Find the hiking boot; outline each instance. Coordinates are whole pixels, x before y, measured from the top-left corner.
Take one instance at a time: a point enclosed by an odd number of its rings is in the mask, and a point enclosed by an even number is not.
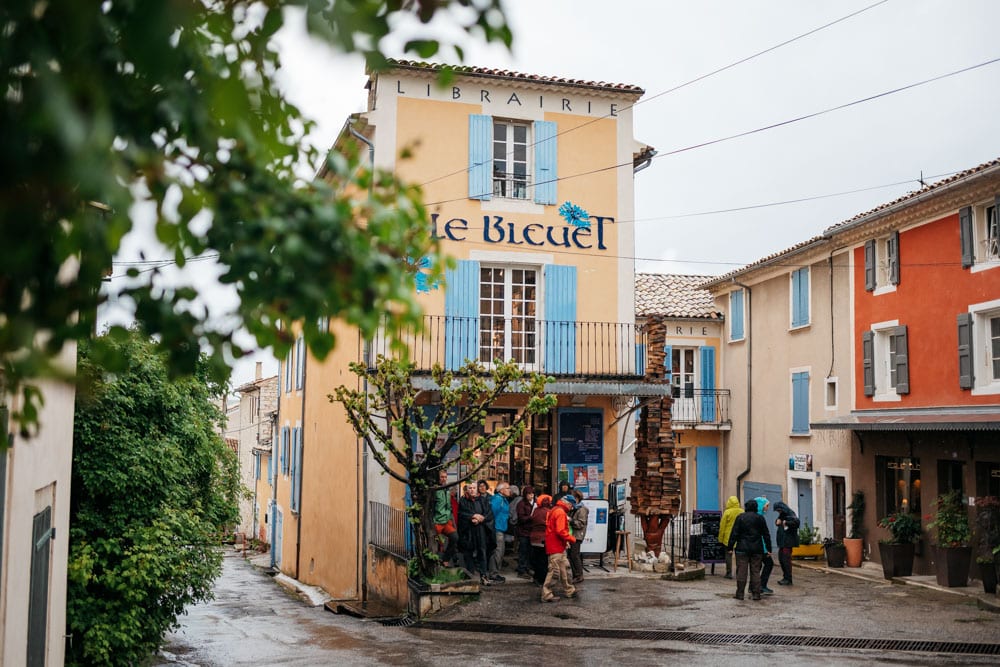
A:
[[[571,581],[571,583],[575,584],[580,583],[584,581],[584,577],[583,576],[579,576],[577,577],[573,577]]]
[[[774,593],[775,592],[771,589],[766,587],[763,587],[760,592],[764,595],[773,595]]]
[[[549,603],[556,602],[560,600],[560,597],[556,596],[553,596],[549,598],[543,598],[540,600],[544,603]]]
[[[761,600],[761,595],[759,594],[753,594],[752,596],[752,600]]]
[[[486,586],[486,587],[490,586],[493,582],[487,577],[485,576],[481,576],[480,578],[480,582],[481,586]]]
[[[490,578],[494,583],[505,583],[506,579],[502,575],[496,574],[495,575],[491,575]]]
[[[793,585],[793,583],[791,580],[783,579],[778,582],[779,585]]]
[[[738,594],[734,594],[733,598],[739,600],[744,600],[744,595]]]

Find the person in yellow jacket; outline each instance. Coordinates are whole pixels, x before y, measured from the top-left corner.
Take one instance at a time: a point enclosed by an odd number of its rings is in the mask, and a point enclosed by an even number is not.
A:
[[[734,523],[738,515],[743,512],[738,499],[736,496],[730,496],[727,501],[725,509],[720,519],[718,539],[719,543],[723,545],[728,545],[729,540]],[[727,547],[725,553],[726,579],[732,579],[733,555],[733,551]]]

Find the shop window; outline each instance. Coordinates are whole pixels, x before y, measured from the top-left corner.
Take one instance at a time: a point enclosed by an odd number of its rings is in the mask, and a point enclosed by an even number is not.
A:
[[[976,496],[995,496],[1000,497],[1000,462],[977,461],[975,465],[976,485]]]
[[[920,493],[921,489],[921,474],[919,458],[876,456],[876,481],[877,503],[876,510],[879,517],[896,512],[909,512],[919,515],[921,511]]]
[[[960,496],[964,496],[964,461],[948,460],[939,460],[937,464],[938,482],[938,495],[945,494],[956,490]]]

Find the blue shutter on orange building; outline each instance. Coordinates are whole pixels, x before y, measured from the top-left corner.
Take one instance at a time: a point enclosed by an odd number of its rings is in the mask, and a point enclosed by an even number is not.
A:
[[[492,116],[474,114],[469,116],[469,140],[468,195],[470,199],[491,200],[492,190],[491,176],[492,168]]]
[[[457,370],[463,365],[466,359],[473,360],[478,358],[479,303],[478,292],[480,267],[479,262],[471,260],[458,260],[456,268],[446,270],[445,317],[445,366],[447,370]]]
[[[547,121],[535,121],[534,125],[535,141],[535,163],[534,176],[535,180],[534,201],[539,204],[553,205],[557,203],[557,182],[558,178],[557,165],[557,128],[556,123]]]
[[[576,372],[576,352],[577,270],[576,266],[544,265],[545,291],[545,355],[544,366],[545,372],[566,374]]]

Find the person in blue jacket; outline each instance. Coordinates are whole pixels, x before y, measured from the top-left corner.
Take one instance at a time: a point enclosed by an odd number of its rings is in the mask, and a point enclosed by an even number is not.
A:
[[[509,514],[509,500],[511,492],[508,482],[499,482],[490,501],[494,522],[495,545],[489,559],[489,578],[496,583],[502,583],[506,580],[500,573],[505,553],[505,534],[508,528]]]

